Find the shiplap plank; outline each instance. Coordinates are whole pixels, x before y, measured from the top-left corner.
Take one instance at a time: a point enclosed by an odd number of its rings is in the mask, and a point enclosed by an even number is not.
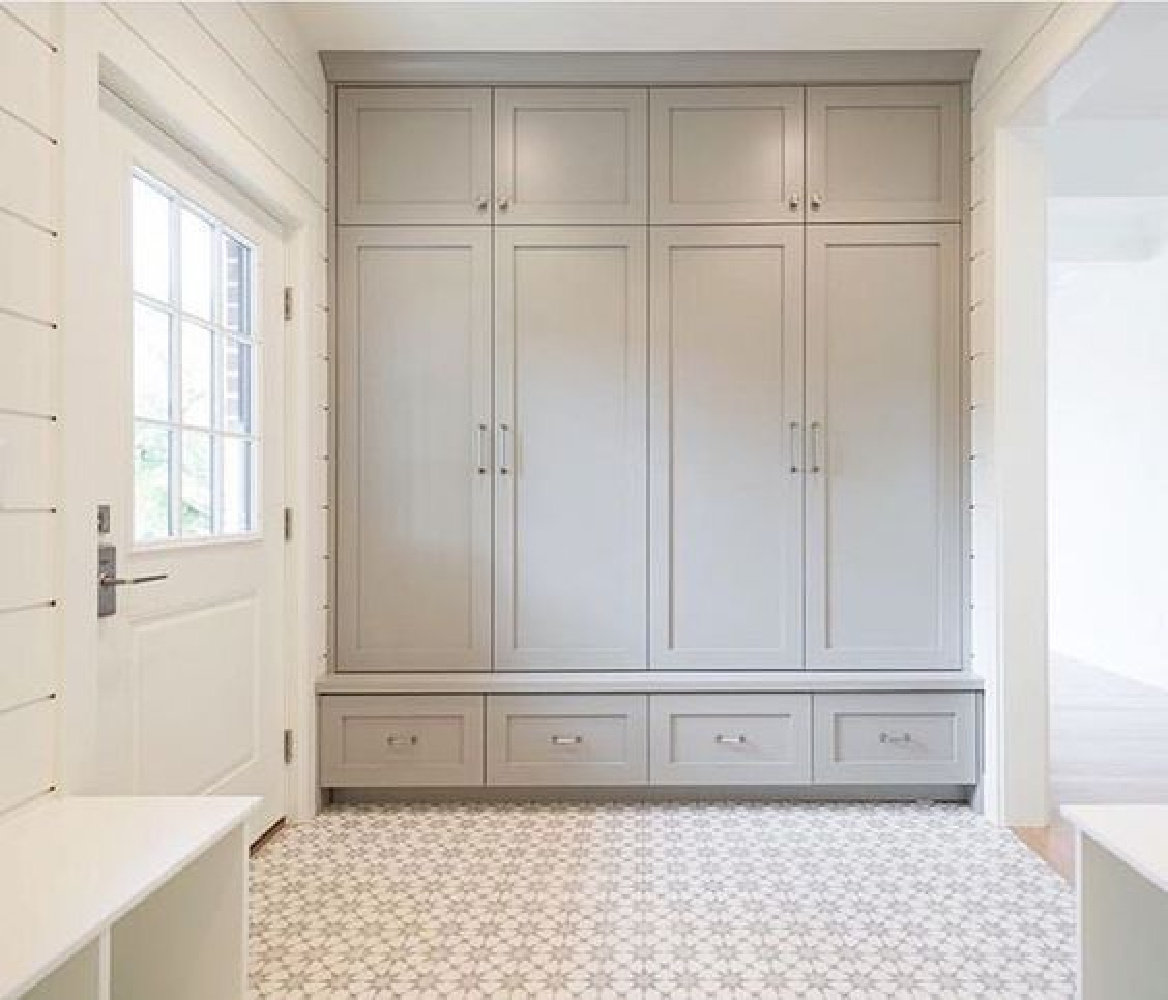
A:
[[[318,53],[307,45],[290,21],[287,14],[276,4],[248,2],[241,4],[249,16],[292,68],[308,92],[313,94],[323,109],[327,107],[328,89]]]
[[[57,612],[56,608],[36,608],[15,613],[0,613],[0,647],[4,654],[0,659],[0,712],[48,695],[55,690],[55,626]]]
[[[286,116],[311,143],[320,156],[327,156],[326,118],[318,100],[307,91],[291,67],[242,8],[234,3],[192,3],[187,6],[197,20],[229,50],[236,62],[242,65],[266,96],[276,113]]]
[[[57,425],[49,421],[0,412],[0,508],[17,508],[49,506],[53,504],[53,476],[54,456],[57,444]]]
[[[0,162],[0,208],[16,213],[49,228],[55,228],[52,191],[56,148],[48,139],[7,115],[0,115],[0,148],[3,152]]]
[[[16,410],[28,412],[53,412],[53,363],[56,332],[37,324],[33,324],[15,317],[0,313],[0,358],[4,359],[0,367],[0,410]]]
[[[55,701],[41,701],[0,714],[0,813],[51,788],[54,783]]]
[[[0,609],[23,607],[52,598],[54,586],[54,555],[55,515],[39,513],[24,514],[0,512],[0,550],[4,555],[4,572],[0,574]]]
[[[55,312],[52,293],[55,247],[55,240],[48,234],[6,214],[0,213],[0,308],[45,320],[53,320]]]
[[[56,24],[51,3],[40,0],[40,2],[7,2],[0,4],[29,30],[50,45],[55,45],[58,41]]]
[[[52,68],[54,56],[51,50],[19,24],[5,16],[0,18],[0,107],[30,123],[48,134],[53,134],[52,111]]]
[[[258,144],[273,159],[319,198],[323,198],[325,187],[325,162],[318,152],[282,118],[272,113],[269,103],[251,81],[198,26],[185,9],[166,4],[119,3],[112,7],[119,19],[133,29],[158,54],[224,116],[234,123],[239,132]]]

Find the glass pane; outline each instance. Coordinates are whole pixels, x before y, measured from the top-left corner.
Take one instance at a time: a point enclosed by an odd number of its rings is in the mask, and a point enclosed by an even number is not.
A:
[[[180,265],[181,269],[182,307],[185,312],[209,321],[212,317],[211,293],[212,285],[212,228],[202,217],[183,208],[180,221],[181,241]]]
[[[134,490],[135,498],[135,537],[139,542],[166,539],[172,534],[170,520],[170,478],[171,446],[170,433],[164,428],[138,424],[135,430]]]
[[[254,461],[255,449],[253,442],[234,438],[225,438],[221,440],[223,452],[222,501],[220,531],[229,534],[237,534],[251,532],[255,526],[253,513],[255,473]]]
[[[182,408],[181,419],[184,424],[210,428],[212,412],[211,399],[213,361],[212,357],[213,337],[209,331],[192,323],[184,323],[182,329],[181,356]]]
[[[224,256],[222,301],[224,314],[223,323],[230,330],[246,336],[252,335],[251,306],[252,264],[252,251],[233,237],[224,234],[223,241]]]
[[[132,237],[133,285],[135,291],[162,301],[170,301],[170,199],[146,182],[136,177],[133,181],[133,233]]]
[[[212,529],[212,510],[211,506],[212,488],[211,438],[208,434],[196,432],[183,432],[182,438],[181,505],[181,533],[185,536],[198,536],[211,534]]]
[[[168,314],[137,301],[134,307],[135,416],[167,421],[170,416],[170,330]]]
[[[224,410],[223,428],[231,432],[250,434],[253,429],[253,387],[254,383],[253,366],[254,347],[227,337],[224,343],[222,381],[221,391]]]

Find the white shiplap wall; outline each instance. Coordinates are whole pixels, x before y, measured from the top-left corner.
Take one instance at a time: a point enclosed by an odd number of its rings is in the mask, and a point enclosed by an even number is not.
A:
[[[58,523],[56,487],[59,437],[57,422],[56,357],[59,334],[59,253],[57,179],[60,151],[57,97],[60,76],[59,19],[51,6],[32,3],[0,4],[0,568],[0,813],[50,790],[57,780],[57,693],[59,689],[57,579]]]

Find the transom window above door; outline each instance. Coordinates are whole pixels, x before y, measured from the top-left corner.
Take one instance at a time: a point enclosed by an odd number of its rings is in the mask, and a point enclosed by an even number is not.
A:
[[[213,215],[147,173],[137,170],[133,178],[132,223],[134,368],[134,538],[140,544],[254,534],[258,527],[258,452],[260,447],[257,381],[256,248]]]

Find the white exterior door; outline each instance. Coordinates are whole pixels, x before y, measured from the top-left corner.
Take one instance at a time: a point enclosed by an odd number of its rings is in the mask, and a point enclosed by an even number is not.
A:
[[[640,227],[507,227],[496,232],[496,543],[495,637],[497,669],[637,669],[646,665],[646,382],[645,229]]]
[[[960,322],[959,226],[952,225],[856,225],[812,227],[807,235],[807,667],[814,669],[932,669],[960,667],[961,584],[959,366]]]
[[[255,838],[285,815],[284,492],[283,243],[271,220],[242,208],[242,197],[176,152],[165,152],[122,122],[107,116],[102,123],[100,171],[95,179],[95,202],[106,215],[108,246],[100,312],[108,323],[107,348],[91,374],[90,438],[100,452],[100,494],[110,502],[111,528],[94,542],[117,547],[116,575],[127,583],[94,588],[116,598],[117,613],[99,619],[97,743],[102,787],[111,792],[146,794],[250,794],[263,798],[249,830]]]
[[[491,670],[491,230],[463,227],[344,228],[339,238],[338,343],[339,347],[338,562],[338,669],[343,670]]]
[[[803,566],[803,227],[786,227],[660,227],[653,232],[652,443],[651,484],[651,666],[662,668],[802,668]]]

